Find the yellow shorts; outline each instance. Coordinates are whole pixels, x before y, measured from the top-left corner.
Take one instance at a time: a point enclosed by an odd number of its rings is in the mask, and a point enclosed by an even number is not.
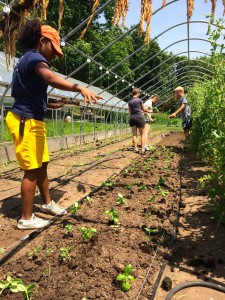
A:
[[[6,123],[13,139],[15,148],[16,156],[21,167],[25,170],[35,169],[41,167],[43,162],[49,162],[49,157],[48,148],[46,136],[45,122],[32,119],[26,119],[25,122],[24,133],[23,137],[19,134],[20,120],[20,116],[17,115],[9,111],[6,117]]]

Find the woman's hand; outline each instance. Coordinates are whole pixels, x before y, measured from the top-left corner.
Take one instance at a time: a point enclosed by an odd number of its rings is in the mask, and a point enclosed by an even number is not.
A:
[[[103,97],[99,95],[98,95],[86,88],[81,86],[77,86],[77,91],[79,91],[82,95],[84,98],[84,104],[85,106],[87,102],[91,104],[89,105],[93,105],[92,100],[95,102],[98,102],[99,99],[103,99]]]

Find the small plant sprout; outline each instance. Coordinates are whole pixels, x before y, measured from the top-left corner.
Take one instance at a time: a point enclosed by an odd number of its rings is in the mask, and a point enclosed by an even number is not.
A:
[[[90,204],[94,201],[93,200],[90,196],[87,196],[85,199],[86,202]]]
[[[71,224],[67,224],[65,227],[66,233],[70,235],[72,234],[74,227],[75,226]]]
[[[97,230],[94,228],[88,228],[82,227],[79,229],[82,235],[83,240],[84,239],[86,239],[90,240],[96,233],[97,235]]]
[[[71,247],[61,247],[60,250],[60,260],[64,262],[68,260],[70,260],[71,256],[70,258],[70,253],[72,249]]]
[[[162,197],[163,198],[165,198],[169,193],[169,192],[161,188],[158,190],[158,195]]]
[[[46,247],[45,250],[46,255],[49,255],[53,253],[55,251],[51,248]]]
[[[35,246],[33,250],[28,253],[28,257],[32,258],[33,259],[39,258],[38,257],[41,252],[41,245],[39,244]]]
[[[25,285],[21,279],[16,279],[18,278],[13,279],[11,276],[7,276],[7,277],[6,281],[0,281],[0,295],[2,295],[3,291],[7,289],[9,289],[11,292],[16,293],[22,292],[25,300],[31,300],[31,295],[35,286],[34,282],[28,285]]]
[[[81,207],[78,202],[75,202],[69,209],[69,210],[72,214],[76,214],[78,210],[82,209],[81,208]]]
[[[115,225],[119,223],[118,213],[117,209],[116,211],[113,207],[109,210],[104,212],[106,214],[110,216],[110,217],[109,221],[113,222]]]
[[[155,200],[157,196],[157,195],[158,194],[154,195],[145,202],[149,203],[153,203]]]
[[[102,186],[107,187],[112,187],[114,183],[111,181],[107,181],[109,182],[102,182]]]
[[[134,280],[134,276],[130,274],[132,274],[132,266],[133,265],[129,264],[124,268],[124,273],[120,274],[116,277],[116,281],[118,281],[122,283],[121,288],[124,292],[126,292],[130,291],[131,287],[130,282],[133,282]]]
[[[1,247],[0,248],[0,254],[4,253],[5,251],[5,249]]]
[[[143,184],[139,186],[139,190],[147,190],[147,186]]]
[[[131,184],[128,184],[124,186],[125,189],[130,190],[131,190],[131,186],[132,188]]]
[[[148,236],[147,239],[150,240],[151,239],[151,235],[156,233],[159,231],[157,229],[151,228],[144,228],[145,231]]]
[[[120,193],[118,193],[118,197],[116,201],[118,205],[121,205],[125,203],[125,199],[124,196]]]
[[[165,180],[161,175],[158,182],[158,186],[161,186],[165,184]]]

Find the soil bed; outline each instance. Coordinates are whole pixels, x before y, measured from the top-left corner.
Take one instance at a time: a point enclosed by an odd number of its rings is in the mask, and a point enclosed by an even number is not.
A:
[[[41,234],[24,249],[1,268],[1,279],[10,274],[14,277],[21,278],[25,284],[35,282],[35,291],[32,299],[53,300],[79,300],[85,297],[89,300],[99,299],[106,300],[138,299],[145,300],[149,299],[155,276],[167,255],[171,237],[174,232],[174,224],[176,220],[180,197],[180,183],[179,166],[182,153],[181,133],[175,133],[168,136],[157,146],[155,151],[144,156],[139,156],[119,175],[113,181],[111,186],[105,186],[93,196],[91,203],[84,201],[81,208],[75,216],[70,213],[56,222]],[[131,264],[133,268],[134,281],[131,290],[127,293],[122,292],[119,283],[115,281],[116,276],[121,273],[127,264]],[[104,212],[113,207],[118,211],[119,225],[115,226],[109,226],[108,217]],[[79,227],[93,228],[97,229],[97,234],[89,241],[82,239]],[[23,299],[22,295],[5,292],[3,299]],[[69,249],[69,258],[64,261],[62,259],[62,248]],[[120,206],[117,204],[118,192],[124,196],[125,203]],[[74,226],[72,235],[66,234],[65,226],[69,224]],[[157,231],[148,236],[145,228]],[[34,256],[31,252],[37,252]]]

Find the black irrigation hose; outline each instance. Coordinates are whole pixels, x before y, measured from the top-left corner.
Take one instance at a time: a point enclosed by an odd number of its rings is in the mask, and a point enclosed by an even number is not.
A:
[[[38,229],[36,230],[27,235],[20,239],[17,245],[13,248],[5,255],[0,259],[0,267],[12,257],[18,251],[28,242],[32,240],[48,227],[44,227],[46,228]],[[84,196],[77,201],[80,204],[82,204],[84,200],[85,200],[87,196],[91,196],[98,191],[104,187],[102,185],[98,185],[100,186],[95,187],[90,193]],[[126,165],[120,172],[119,174],[114,173],[111,175],[109,177],[105,182],[107,182],[111,180],[113,176],[117,176],[123,172],[127,167]],[[63,216],[55,216],[49,220],[51,220],[52,224],[54,220],[57,220]],[[73,204],[66,208],[69,209]]]
[[[204,287],[216,290],[220,292],[225,293],[225,287],[221,286],[221,285],[208,282],[195,281],[193,282],[189,282],[181,284],[172,289],[168,294],[165,300],[171,300],[174,295],[181,290],[184,289],[192,287]]]
[[[176,216],[176,219],[174,223],[174,229],[175,235],[174,233],[171,237],[169,248],[170,249],[171,249],[175,238],[176,238],[177,229],[178,227],[179,217],[181,205],[182,200],[181,191],[181,170],[180,172],[180,179],[179,186],[180,196],[178,208]],[[149,300],[154,300],[157,290],[163,274],[166,267],[167,263],[164,263],[161,267],[156,280],[151,294],[149,298]],[[181,161],[182,163],[182,158]],[[181,162],[180,165],[181,167]]]

